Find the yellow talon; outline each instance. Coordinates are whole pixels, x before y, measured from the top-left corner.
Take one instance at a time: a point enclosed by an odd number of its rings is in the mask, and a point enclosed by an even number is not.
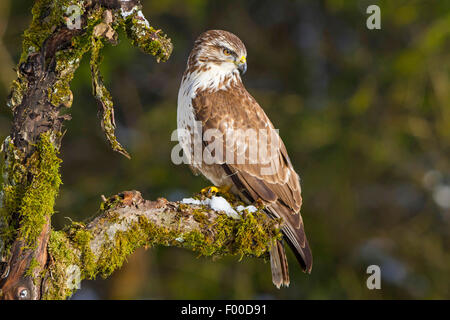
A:
[[[222,193],[223,194],[227,194],[231,188],[231,186],[224,186],[220,187],[212,186],[208,186],[210,187],[206,187],[201,190],[201,194],[207,195],[212,194]]]
[[[214,186],[208,186],[210,187],[206,187],[201,190],[201,193],[206,195],[212,193],[218,193],[220,191],[219,188],[218,188]]]
[[[223,197],[230,203],[236,203],[237,199],[233,194],[229,193],[230,189],[231,190],[232,186],[228,185],[219,187],[214,186],[210,186],[202,189],[201,188],[200,195],[210,198],[215,195],[218,194]]]

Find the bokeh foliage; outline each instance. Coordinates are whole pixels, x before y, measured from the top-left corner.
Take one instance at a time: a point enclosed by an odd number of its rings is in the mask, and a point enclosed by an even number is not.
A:
[[[166,197],[175,200],[192,194],[208,184],[207,180],[193,176],[187,167],[171,164],[170,155],[175,142],[169,140],[176,126],[176,101],[178,88],[188,55],[196,36],[206,29],[225,29],[238,35],[247,44],[249,69],[243,81],[280,130],[294,164],[302,179],[304,202],[302,210],[315,261],[312,274],[308,276],[302,273],[290,254],[291,287],[277,291],[270,282],[270,265],[256,259],[245,259],[240,262],[233,258],[213,261],[176,248],[162,248],[138,251],[120,271],[107,281],[84,282],[76,298],[249,298],[329,299],[450,298],[450,2],[417,0],[381,1],[345,0],[297,1],[260,1],[157,0],[143,1],[144,11],[153,25],[160,27],[172,38],[175,48],[168,63],[156,64],[153,59],[134,49],[127,40],[105,48],[102,72],[115,102],[118,139],[133,157],[129,160],[111,151],[100,128],[95,100],[92,96],[88,57],[84,60],[73,81],[74,102],[61,152],[63,185],[56,205],[55,226],[60,227],[67,223],[69,216],[79,221],[96,213],[101,194],[110,195],[126,189],[140,189],[146,198]],[[22,33],[30,23],[32,0],[2,0],[0,6],[0,100],[5,101],[14,75],[13,68],[20,57]],[[382,270],[382,291],[366,289],[366,267],[372,264],[380,265]],[[366,29],[366,9],[371,3],[381,6],[382,30]],[[9,135],[11,115],[4,102],[0,110],[0,137]]]

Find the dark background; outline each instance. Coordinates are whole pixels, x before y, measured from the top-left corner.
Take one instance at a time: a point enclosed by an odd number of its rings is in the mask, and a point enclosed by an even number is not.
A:
[[[107,280],[86,281],[73,298],[162,299],[251,299],[255,298],[334,299],[450,298],[450,40],[450,1],[401,0],[391,1],[322,0],[318,1],[271,1],[143,0],[144,12],[153,26],[164,30],[174,41],[174,53],[168,62],[159,64],[133,47],[122,33],[119,46],[107,46],[102,70],[115,102],[119,139],[132,155],[131,161],[111,151],[100,128],[96,102],[91,94],[91,82],[87,55],[76,74],[72,85],[74,100],[61,153],[63,185],[57,202],[53,225],[59,229],[71,219],[82,220],[94,215],[98,209],[101,195],[110,195],[129,189],[140,190],[148,200],[163,196],[173,201],[188,196],[210,184],[201,177],[194,177],[187,167],[172,164],[170,154],[175,142],[170,141],[171,132],[176,128],[176,102],[178,88],[193,41],[203,31],[214,28],[228,30],[239,36],[247,46],[249,69],[243,81],[280,131],[295,167],[301,176],[304,202],[302,212],[314,257],[312,275],[303,275],[290,252],[291,287],[279,291],[271,284],[270,265],[259,259],[226,258],[215,261],[178,248],[155,248],[137,251],[124,267]],[[21,49],[21,35],[30,23],[32,0],[0,0],[0,139],[9,135],[11,114],[5,103]],[[366,29],[366,9],[372,3],[381,7],[382,30]],[[372,264],[380,265],[382,274],[382,290],[368,290],[366,268]]]

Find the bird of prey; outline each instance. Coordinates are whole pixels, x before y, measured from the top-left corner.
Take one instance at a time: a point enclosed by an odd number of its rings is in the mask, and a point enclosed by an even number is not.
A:
[[[216,187],[227,188],[247,203],[262,202],[265,206],[265,212],[272,218],[282,218],[281,230],[285,239],[290,246],[304,271],[310,273],[312,266],[312,255],[306,236],[300,210],[302,202],[299,177],[293,167],[284,144],[268,117],[258,103],[247,91],[240,77],[247,71],[247,53],[245,45],[237,36],[229,32],[220,30],[211,30],[203,33],[198,37],[189,56],[186,69],[183,75],[178,96],[177,119],[179,142],[194,172],[200,173],[213,183]],[[279,288],[283,285],[288,286],[290,282],[286,255],[282,240],[273,243],[270,252],[270,257],[273,283]],[[263,161],[253,159],[255,152],[251,152],[255,140],[262,140],[250,135],[241,136],[248,129],[258,131],[270,130],[274,131],[265,135],[268,147],[264,151]],[[221,133],[223,148],[208,149],[213,143],[208,144],[202,138],[198,144],[194,136],[205,134],[208,130]],[[201,160],[196,162],[195,148],[200,148]],[[205,160],[205,148],[216,161]],[[218,136],[214,135],[212,141],[218,142]],[[241,154],[240,161],[235,160]]]

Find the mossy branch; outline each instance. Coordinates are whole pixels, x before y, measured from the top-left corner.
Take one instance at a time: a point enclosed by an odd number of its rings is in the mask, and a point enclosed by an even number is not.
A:
[[[130,254],[137,248],[157,245],[183,247],[197,252],[201,255],[218,257],[228,255],[262,257],[270,250],[271,242],[281,237],[278,227],[279,222],[268,218],[262,211],[244,212],[241,219],[235,219],[221,212],[217,212],[205,206],[184,204],[179,202],[170,202],[161,198],[156,201],[144,200],[138,191],[127,191],[106,200],[101,204],[101,212],[97,217],[87,224],[74,223],[63,231],[52,231],[49,242],[49,253],[50,259],[49,272],[44,284],[44,299],[63,299],[71,295],[77,287],[78,282],[84,279],[92,279],[99,275],[106,277],[122,265]]]

